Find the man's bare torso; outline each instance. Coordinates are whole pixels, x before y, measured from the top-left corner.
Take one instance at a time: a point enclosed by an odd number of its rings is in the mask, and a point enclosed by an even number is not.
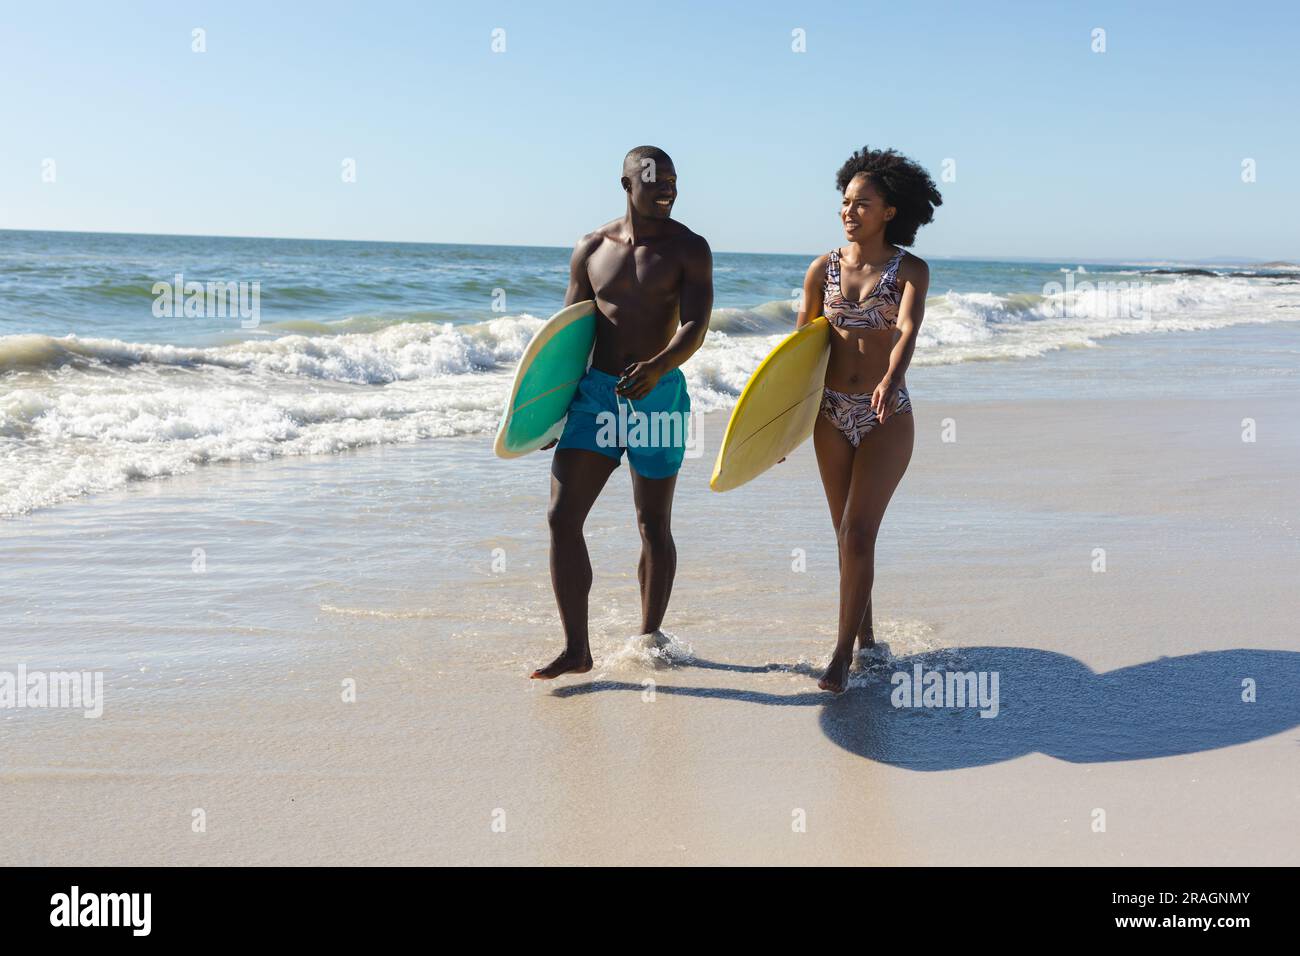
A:
[[[672,222],[666,235],[641,238],[632,243],[626,233],[623,219],[608,223],[582,239],[586,272],[598,309],[598,329],[592,367],[617,376],[631,364],[651,359],[666,348],[679,324],[679,307],[683,276],[690,256],[699,255],[703,240],[680,223]]]

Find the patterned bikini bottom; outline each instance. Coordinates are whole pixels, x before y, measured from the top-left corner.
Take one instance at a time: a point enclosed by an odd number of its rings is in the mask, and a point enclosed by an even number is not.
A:
[[[861,439],[880,423],[871,403],[872,393],[852,394],[839,392],[825,387],[820,410],[821,414],[845,436],[854,448],[858,447]],[[910,413],[912,408],[907,388],[899,388],[895,410],[895,414]]]

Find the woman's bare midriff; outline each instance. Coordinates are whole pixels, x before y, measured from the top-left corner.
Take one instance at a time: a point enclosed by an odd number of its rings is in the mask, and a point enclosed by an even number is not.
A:
[[[830,356],[824,385],[834,390],[848,394],[860,394],[873,392],[889,368],[890,355],[897,338],[896,329],[843,329],[832,327]],[[905,388],[905,381],[900,380],[897,385]]]

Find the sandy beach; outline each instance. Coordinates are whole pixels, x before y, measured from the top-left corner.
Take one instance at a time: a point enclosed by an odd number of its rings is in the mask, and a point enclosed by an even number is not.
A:
[[[1139,373],[1147,357],[1140,336],[1096,350],[1058,352],[1031,363],[912,370],[918,449],[880,537],[875,596],[878,648],[839,699],[817,690],[814,678],[833,646],[836,582],[834,541],[810,445],[745,489],[717,496],[706,485],[726,415],[705,416],[703,453],[683,469],[674,518],[680,568],[665,629],[676,637],[666,656],[637,641],[636,538],[626,466],[616,473],[587,525],[595,576],[591,605],[596,671],[546,684],[525,678],[561,644],[546,566],[547,455],[501,463],[481,435],[250,464],[216,464],[1,522],[0,668],[103,671],[103,717],[53,709],[0,711],[0,813],[11,828],[6,857],[13,864],[1133,864],[1293,864],[1300,862],[1296,745],[1300,738],[1296,477],[1300,470],[1300,408],[1292,347],[1246,379],[1165,376],[1156,396]],[[917,668],[998,675],[997,716],[968,707],[893,707],[891,676]],[[1247,328],[1186,336],[1209,348],[1279,333]],[[1073,396],[1037,394],[1042,381],[1069,380]],[[1255,441],[1242,441],[1244,418],[1255,422]]]

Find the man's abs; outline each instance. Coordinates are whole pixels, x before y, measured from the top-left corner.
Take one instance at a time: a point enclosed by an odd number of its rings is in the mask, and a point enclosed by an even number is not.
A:
[[[629,365],[651,359],[667,347],[679,324],[679,300],[683,268],[675,241],[666,240],[643,246],[623,246],[608,241],[595,251],[588,263],[588,274],[599,310],[596,347],[592,365],[603,371],[619,375]]]
[[[645,308],[612,310],[614,317],[609,316],[606,305],[598,297],[597,335],[592,367],[618,376],[630,365],[650,360],[663,351],[669,344],[678,325],[677,305],[675,301],[667,308],[652,310]]]

